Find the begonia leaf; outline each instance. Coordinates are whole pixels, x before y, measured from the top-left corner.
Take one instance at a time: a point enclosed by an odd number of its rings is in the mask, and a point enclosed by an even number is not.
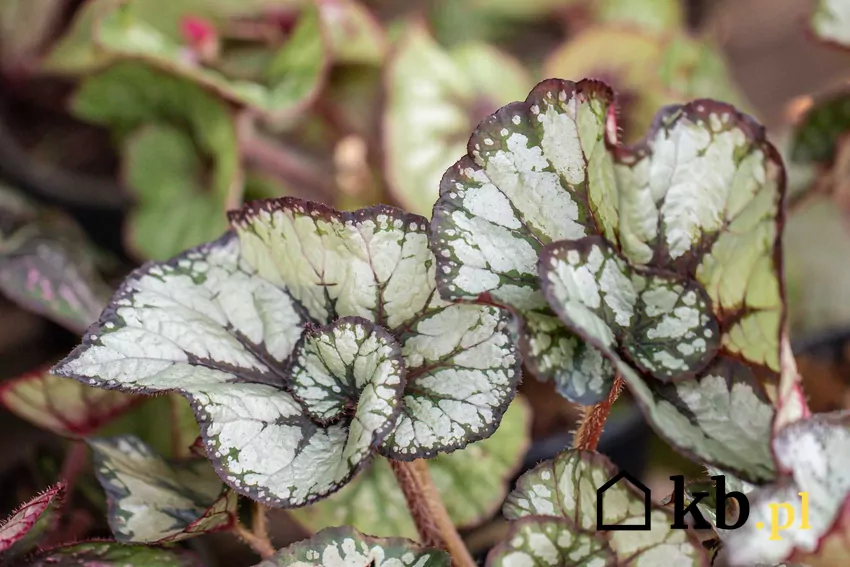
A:
[[[276,50],[265,71],[263,83],[232,79],[212,68],[202,65],[187,55],[184,46],[155,25],[151,24],[138,9],[137,0],[123,3],[111,11],[106,11],[95,20],[94,41],[98,47],[119,58],[141,61],[156,68],[191,81],[236,104],[247,106],[270,116],[287,116],[299,110],[314,94],[323,80],[327,65],[327,56],[317,7],[309,3],[303,3],[297,21],[285,43]]]
[[[237,494],[222,485],[221,481],[206,459],[196,459],[168,462],[154,452],[138,438],[131,436],[93,439],[89,441],[94,457],[94,466],[97,478],[107,495],[110,527],[117,541],[125,543],[163,544],[178,541],[206,533],[229,529],[235,522],[237,511]]]
[[[527,366],[542,378],[554,379],[561,394],[588,406],[605,398],[617,371],[625,380],[652,425],[663,438],[691,457],[740,473],[748,480],[767,480],[773,473],[767,438],[774,412],[763,386],[779,382],[779,332],[785,315],[780,267],[780,233],[785,180],[780,158],[758,124],[729,105],[703,99],[661,110],[643,141],[630,147],[619,142],[612,92],[598,81],[570,82],[551,78],[535,87],[524,102],[511,103],[484,120],[469,139],[468,154],[446,172],[432,222],[432,240],[438,265],[438,288],[445,299],[485,299],[517,310],[525,322],[521,345]]]
[[[849,462],[850,458],[850,413],[844,411],[816,415],[790,423],[778,431],[771,443],[780,475],[773,483],[760,487],[747,494],[750,507],[750,516],[743,526],[725,533],[723,539],[728,552],[728,560],[733,567],[742,567],[757,563],[797,562],[814,567],[825,567],[841,563],[850,551],[848,543],[850,488]]]
[[[79,225],[69,216],[58,210],[39,206],[13,189],[0,185],[0,292],[26,309],[36,312],[75,332],[81,332],[96,319],[108,299],[110,291],[97,271],[97,264],[92,245]]]
[[[469,528],[491,517],[501,506],[508,491],[508,482],[521,463],[529,443],[530,407],[522,398],[516,398],[508,409],[499,427],[491,437],[471,444],[462,450],[438,455],[427,463],[434,485],[443,499],[450,517],[459,528]],[[385,459],[378,458],[346,487],[328,498],[291,512],[295,519],[313,532],[332,526],[349,525],[362,532],[384,537],[399,536],[417,539],[418,533],[395,475]]]
[[[616,567],[616,557],[603,533],[580,529],[566,517],[527,516],[513,522],[505,541],[496,546],[489,552],[486,565],[490,567],[512,567],[518,565],[549,567]]]
[[[63,436],[77,438],[88,436],[141,402],[143,398],[120,392],[95,388],[70,379],[50,374],[46,368],[30,372],[0,384],[0,403],[18,416],[42,428]]]
[[[424,547],[410,540],[401,538],[377,538],[364,535],[349,527],[337,527],[321,531],[309,539],[297,542],[278,552],[272,557],[256,565],[255,567],[301,567],[309,565],[317,567],[335,567],[360,565],[378,567],[450,567],[451,563],[449,555],[442,550]]]
[[[426,219],[383,206],[346,213],[288,198],[251,203],[230,216],[235,230],[168,261],[144,264],[126,279],[101,317],[83,338],[83,342],[52,371],[97,387],[150,394],[172,390],[191,401],[207,452],[222,479],[238,492],[272,506],[302,507],[343,487],[377,452],[406,461],[456,450],[493,434],[515,393],[520,373],[511,312],[494,306],[443,301],[435,291],[435,264],[428,242]]]
[[[578,534],[575,529],[603,534],[617,559],[616,565],[643,567],[663,565],[690,565],[704,567],[708,565],[706,554],[687,530],[671,529],[673,515],[670,510],[649,502],[649,495],[645,487],[638,489],[629,480],[618,475],[618,471],[608,459],[600,454],[586,451],[567,450],[552,460],[542,463],[522,476],[504,506],[503,513],[508,520],[541,517],[565,519],[570,523],[565,528],[572,537]],[[597,522],[597,491],[603,488],[601,519],[605,526],[633,525],[647,527],[647,515],[650,529],[637,531],[604,530]]]

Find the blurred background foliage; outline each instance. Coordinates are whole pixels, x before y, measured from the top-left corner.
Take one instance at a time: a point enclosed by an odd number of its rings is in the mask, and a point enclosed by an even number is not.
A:
[[[465,152],[466,141],[479,120],[506,103],[523,99],[534,84],[547,77],[602,79],[618,91],[622,137],[637,142],[660,106],[700,97],[729,101],[762,121],[787,162],[790,193],[785,245],[790,322],[814,410],[850,407],[850,285],[850,150],[844,135],[850,127],[850,103],[844,91],[850,72],[850,53],[814,42],[806,27],[815,4],[797,0],[0,0],[0,342],[0,425],[0,516],[63,474],[76,479],[63,519],[65,537],[107,537],[105,502],[80,439],[91,434],[134,433],[166,457],[186,457],[198,433],[187,403],[180,397],[141,398],[92,389],[45,374],[45,368],[73,347],[129,270],[145,261],[166,259],[189,247],[217,237],[227,226],[225,212],[253,199],[293,195],[349,210],[384,201],[429,217],[443,172]],[[498,476],[488,491],[457,502],[457,517],[472,548],[482,550],[498,538],[500,525],[489,522],[512,474],[562,448],[577,411],[551,389],[528,376],[521,387],[523,402],[497,444],[481,445],[463,457],[434,464],[435,478],[451,493],[483,462]],[[409,517],[376,516],[376,500],[396,511],[386,473],[377,467],[335,499],[295,514],[275,514],[275,543],[282,545],[332,521],[353,521],[355,509],[368,529],[410,531]],[[607,435],[612,457],[664,490],[669,470],[700,473],[653,438],[624,397]],[[242,547],[212,533],[190,542],[213,565],[249,565]]]

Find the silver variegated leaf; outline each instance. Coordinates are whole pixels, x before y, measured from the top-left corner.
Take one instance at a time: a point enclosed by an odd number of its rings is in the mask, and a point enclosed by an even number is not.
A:
[[[518,396],[510,405],[497,430],[488,438],[468,445],[464,449],[440,455],[428,460],[428,468],[434,484],[445,504],[449,516],[459,529],[471,528],[493,517],[503,503],[510,488],[509,484],[520,466],[530,441],[531,410],[527,401]],[[395,475],[387,460],[379,457],[373,460],[368,467],[339,492],[309,506],[289,512],[293,517],[312,533],[331,526],[348,525],[362,532],[377,536],[418,538],[417,529]]]
[[[708,299],[703,290],[694,282],[674,275],[634,267],[600,236],[595,236],[569,241],[562,241],[546,247],[540,257],[541,287],[560,319],[572,327],[580,329],[609,356],[618,355],[649,375],[662,381],[694,377],[715,355],[720,345],[720,333]]]
[[[178,541],[206,533],[229,529],[236,520],[238,502],[236,493],[222,485],[221,481],[206,459],[196,459],[168,462],[134,435],[108,438],[93,439],[88,442],[93,450],[95,473],[107,496],[110,527],[117,541],[128,543],[162,544]]]
[[[604,533],[580,529],[573,522],[566,518],[527,516],[513,522],[505,541],[493,548],[487,556],[487,567],[614,567],[621,565],[612,550]]]
[[[578,528],[592,532],[597,530],[597,490],[607,487],[603,493],[602,520],[605,525],[645,525],[645,515],[649,494],[642,493],[620,474],[609,460],[600,454],[586,451],[569,450],[525,473],[518,481],[515,489],[508,498],[503,509],[504,516],[510,520],[539,516],[565,518]],[[617,558],[617,563],[637,567],[652,567],[668,565],[706,567],[708,563],[705,553],[688,531],[671,529],[672,515],[670,511],[652,504],[649,515],[649,531],[611,531],[607,533],[610,547]]]
[[[750,515],[744,526],[723,534],[729,562],[733,567],[744,567],[756,563],[797,562],[816,567],[844,564],[850,550],[850,435],[850,411],[816,415],[789,424],[777,433],[772,445],[780,475],[774,482],[749,493]]]
[[[411,460],[450,451],[491,435],[515,393],[520,374],[510,311],[492,306],[444,301],[436,291],[434,255],[429,248],[426,219],[381,205],[344,214],[316,204],[286,198],[249,204],[230,218],[242,244],[244,258],[264,279],[288,290],[315,322],[324,323],[346,316],[362,317],[388,330],[401,347],[406,369],[406,385],[400,421],[379,450],[386,456],[401,460]]]
[[[364,535],[349,527],[327,528],[304,541],[295,543],[276,553],[274,557],[259,563],[254,567],[337,567],[360,566],[387,567],[451,567],[450,555],[441,550],[424,547],[410,540],[399,538],[375,538]]]
[[[483,295],[519,311],[525,322],[521,344],[526,364],[540,377],[552,378],[567,396],[589,404],[605,397],[614,377],[611,366],[559,323],[539,290],[537,265],[540,249],[551,242],[599,233],[615,238],[618,222],[616,185],[613,159],[606,147],[606,139],[616,135],[610,129],[613,94],[607,86],[595,81],[570,82],[551,79],[537,85],[524,102],[511,103],[483,120],[468,142],[468,154],[445,172],[432,219],[432,235],[437,264],[437,281],[440,294],[447,299],[477,299]]]
[[[733,452],[747,454],[742,460],[721,447],[737,431],[764,432],[773,417],[760,385],[779,381],[780,330],[785,317],[779,258],[785,176],[777,150],[767,141],[762,127],[729,105],[703,99],[661,110],[645,140],[631,147],[618,144],[612,97],[606,86],[594,81],[573,82],[550,79],[539,84],[523,102],[509,104],[483,121],[469,140],[468,154],[446,172],[432,222],[433,241],[438,267],[438,290],[447,299],[482,298],[512,307],[522,315],[525,332],[520,341],[527,365],[540,376],[554,378],[562,394],[587,406],[606,397],[616,371],[622,375],[655,429],[664,438],[687,453],[755,480],[769,478],[772,467],[765,437],[754,452],[742,446],[753,434],[739,436]],[[698,400],[704,388],[726,398],[718,408]],[[732,414],[737,425],[728,434],[708,427]],[[727,378],[726,394],[716,388],[718,374]],[[741,470],[755,460],[755,471]],[[673,423],[686,425],[685,431],[670,427]],[[600,252],[591,258],[591,242]],[[542,295],[540,285],[552,288]]]
[[[95,387],[145,393],[176,391],[190,399],[203,434],[207,452],[223,479],[239,492],[272,505],[298,505],[316,494],[306,472],[299,472],[301,467],[310,468],[314,455],[326,456],[333,439],[345,438],[341,427],[324,432],[307,418],[294,398],[281,389],[284,378],[283,368],[301,334],[304,320],[290,295],[261,278],[239,257],[239,241],[231,232],[220,239],[191,250],[166,263],[146,263],[126,279],[99,320],[83,337],[83,343],[53,369],[56,374],[75,378]],[[280,446],[280,450],[268,452],[270,443]],[[288,487],[298,485],[298,492]]]

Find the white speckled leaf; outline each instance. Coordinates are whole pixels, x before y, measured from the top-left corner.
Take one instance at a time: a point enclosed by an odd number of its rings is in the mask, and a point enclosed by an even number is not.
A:
[[[126,279],[96,325],[84,336],[83,343],[52,370],[55,374],[75,378],[89,385],[132,392],[154,393],[175,390],[190,399],[204,437],[207,451],[223,480],[240,493],[275,506],[297,506],[339,486],[311,474],[319,467],[339,466],[342,452],[329,450],[346,437],[346,428],[339,424],[323,429],[310,421],[292,396],[283,391],[284,365],[301,333],[303,322],[299,309],[286,292],[257,276],[239,256],[239,241],[231,232],[216,241],[193,249],[168,262],[145,264]]]
[[[619,361],[618,367],[623,378],[654,430],[679,451],[697,462],[716,466],[733,472],[746,481],[763,482],[776,476],[769,445],[771,428],[775,413],[774,409],[752,369],[734,358],[718,357],[695,379],[666,384],[648,383],[628,365]]]
[[[451,563],[449,555],[441,550],[424,547],[410,540],[401,538],[377,538],[366,536],[349,527],[338,527],[324,530],[307,539],[293,544],[278,552],[271,558],[259,563],[254,567],[352,567],[356,566],[387,567],[450,567]]]
[[[723,334],[722,349],[778,378],[781,322],[784,317],[783,292],[779,274],[781,212],[785,189],[785,176],[777,150],[766,141],[764,129],[751,118],[720,102],[698,100],[680,107],[668,107],[656,116],[655,127],[641,145],[619,151],[617,173],[620,190],[620,249],[632,264],[674,271],[701,284],[708,296]]]
[[[441,454],[428,461],[428,467],[434,484],[444,501],[450,516],[458,528],[470,528],[492,517],[501,506],[508,491],[508,483],[522,461],[530,440],[530,407],[523,398],[517,397],[510,405],[499,427],[492,436],[449,454]],[[368,467],[339,492],[309,506],[290,511],[291,515],[313,533],[331,526],[349,525],[362,532],[377,536],[418,538],[418,534],[403,494],[399,488],[395,475],[384,458],[376,458]]]
[[[772,444],[780,475],[775,481],[748,494],[750,505],[750,518],[741,528],[728,532],[724,537],[730,563],[734,567],[746,567],[756,562],[773,564],[785,561],[798,562],[815,567],[844,564],[850,548],[847,543],[850,538],[850,506],[850,412],[842,411],[814,416],[788,425],[777,433]],[[777,530],[779,539],[769,539],[774,522],[788,529]],[[799,493],[805,493],[807,516],[803,516],[803,496]],[[760,521],[764,529],[757,529]],[[776,506],[784,502],[789,506]],[[808,527],[803,529],[804,519]]]
[[[554,322],[553,314],[539,290],[537,264],[540,248],[554,241],[601,233],[616,239],[618,213],[613,161],[605,146],[613,93],[601,83],[586,80],[577,84],[553,79],[537,85],[524,102],[511,103],[485,119],[471,136],[467,154],[445,173],[431,223],[438,268],[437,275],[440,294],[447,299],[476,299],[483,295],[519,311],[527,325],[521,341],[526,362],[541,377],[554,378],[559,385],[569,385],[573,374],[584,374],[582,367],[600,370],[601,356],[584,353],[577,340]],[[610,386],[612,373],[602,379]]]
[[[810,22],[811,27],[817,37],[826,42],[845,48],[850,47],[850,3],[845,0],[818,0]]]
[[[510,311],[492,306],[446,302],[436,292],[434,255],[428,247],[427,220],[390,207],[378,206],[344,214],[315,204],[286,198],[250,204],[230,217],[242,243],[244,258],[267,280],[287,289],[317,322],[327,322],[343,316],[358,316],[384,327],[400,344],[407,373],[404,403],[398,425],[380,448],[383,455],[402,460],[429,457],[487,437],[495,430],[515,391],[520,374]]]
[[[504,516],[510,520],[539,516],[565,518],[580,529],[593,531],[597,529],[597,490],[619,474],[613,464],[601,454],[585,451],[567,450],[552,460],[542,463],[522,476],[517,482],[516,488],[508,498],[503,509]],[[653,567],[666,565],[707,567],[708,563],[704,550],[690,537],[690,531],[670,529],[672,512],[653,504],[650,516],[651,531],[606,531],[610,546],[620,564],[638,567]],[[603,503],[603,521],[608,525],[644,524],[645,496],[626,479],[621,479],[605,491]]]
[[[445,174],[431,224],[438,267],[438,289],[447,299],[485,299],[514,308],[523,318],[522,348],[527,366],[542,378],[555,378],[561,392],[584,405],[597,402],[609,391],[615,360],[604,361],[595,350],[609,347],[613,328],[606,333],[598,321],[582,323],[568,320],[553,324],[551,307],[562,310],[562,304],[541,301],[537,265],[541,250],[555,242],[594,237],[603,239],[624,264],[688,288],[703,288],[693,306],[691,293],[653,291],[634,307],[645,312],[667,311],[653,325],[630,332],[615,341],[640,373],[665,381],[693,377],[716,356],[729,355],[754,366],[761,381],[778,381],[780,327],[784,319],[780,237],[785,178],[778,152],[766,140],[762,126],[730,105],[704,99],[660,110],[646,139],[633,146],[618,145],[612,96],[605,85],[591,81],[573,82],[550,79],[535,87],[524,102],[511,103],[485,119],[469,139],[468,152]],[[711,336],[699,336],[696,322],[680,318],[697,310]],[[674,304],[653,305],[676,294],[678,298]],[[684,330],[680,338],[669,336],[677,329]]]
[[[495,110],[501,105],[524,95],[532,83],[521,64],[508,55],[485,43],[469,42],[447,51],[433,38],[424,26],[414,25],[405,31],[387,69],[387,104],[383,121],[385,132],[386,175],[394,194],[407,210],[429,216],[436,198],[441,176],[464,150],[464,144],[469,133],[483,116]]]
[[[566,518],[528,516],[513,522],[506,540],[496,546],[488,553],[486,566],[491,567],[615,567],[619,564],[604,532],[595,532],[580,529],[572,522]]]
[[[601,346],[609,353],[614,353],[655,378],[666,382],[672,379],[692,378],[710,362],[720,346],[720,333],[708,299],[698,285],[675,275],[634,268],[601,237],[596,236],[555,243],[543,249],[540,259],[541,288],[561,320]]]
[[[229,529],[237,518],[237,494],[222,485],[221,481],[206,459],[167,462],[139,439],[133,436],[91,439],[89,444],[93,452],[95,473],[107,496],[109,511],[109,525],[118,542],[160,544],[178,541],[206,533]]]

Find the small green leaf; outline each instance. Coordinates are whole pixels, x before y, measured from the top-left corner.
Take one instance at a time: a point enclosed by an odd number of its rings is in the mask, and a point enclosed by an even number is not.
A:
[[[200,157],[196,152],[192,139],[179,129],[165,125],[152,124],[140,128],[125,143],[123,153],[125,163],[124,172],[128,185],[136,195],[136,208],[127,222],[132,240],[131,245],[137,255],[144,258],[166,259],[181,250],[213,239],[221,235],[227,228],[224,199],[227,187],[205,188],[202,183],[205,177]],[[239,182],[231,178],[230,183]]]
[[[51,510],[58,503],[65,486],[63,482],[50,487],[42,493],[24,504],[16,510],[5,520],[0,523],[0,562],[17,554],[25,553],[36,544],[40,536],[49,529],[53,518]]]
[[[568,566],[573,567],[613,567],[620,565],[604,533],[581,529],[569,519],[543,516],[526,516],[512,523],[511,528],[504,542],[496,546],[489,552],[486,563],[487,567],[513,567],[518,565],[548,567]]]
[[[159,544],[174,542],[206,533],[229,529],[235,521],[237,510],[237,494],[224,486],[206,459],[166,462],[137,437],[126,436],[89,440],[93,453],[96,476],[107,495],[109,510],[109,524],[117,542]]]
[[[166,260],[183,250],[219,237],[227,228],[225,209],[228,196],[234,184],[241,183],[234,119],[226,104],[190,82],[132,63],[125,63],[110,68],[85,80],[75,95],[72,105],[75,114],[83,119],[112,128],[122,139],[123,177],[136,198],[136,205],[129,218],[129,246],[134,253],[144,259]]]
[[[592,452],[569,450],[562,453],[553,460],[542,463],[522,476],[504,506],[503,513],[508,520],[542,516],[567,519],[576,528],[592,532],[597,530],[597,491],[619,473],[605,456]],[[653,504],[650,513],[650,531],[606,531],[610,546],[619,562],[636,567],[656,566],[660,557],[667,565],[707,567],[707,558],[698,543],[691,537],[690,530],[675,530],[670,527],[673,520],[671,511]],[[645,500],[650,496],[639,491],[626,479],[620,479],[603,493],[603,520],[606,525],[644,524]]]
[[[317,567],[336,567],[342,565],[384,567],[406,566],[425,567],[450,567],[451,563],[449,555],[444,551],[424,547],[408,539],[396,538],[383,539],[366,536],[349,527],[339,527],[323,530],[309,539],[295,543],[276,553],[274,557],[259,563],[254,567],[299,567],[310,565]]]
[[[526,73],[517,61],[487,45],[479,43],[467,43],[449,52],[444,51],[422,26],[413,26],[405,32],[403,39],[397,47],[387,72],[388,98],[383,122],[385,131],[386,175],[394,193],[406,208],[417,214],[429,215],[437,195],[440,177],[464,149],[468,134],[485,115],[526,92],[531,83]]]
[[[774,564],[786,561],[798,562],[815,567],[824,567],[841,564],[850,550],[848,546],[850,481],[850,412],[844,411],[817,415],[791,423],[778,432],[772,443],[779,476],[774,482],[749,493],[750,517],[742,527],[723,534],[730,564],[734,567],[745,567],[758,562]]]
[[[162,549],[145,545],[128,545],[111,542],[92,541],[74,544],[42,551],[27,559],[21,567],[201,567],[201,563],[195,555],[183,550]]]
[[[51,374],[44,367],[0,384],[0,403],[20,417],[42,428],[66,437],[79,438],[88,436],[141,402],[142,398],[128,394],[95,388],[70,379]]]
[[[440,454],[427,462],[435,486],[442,497],[450,517],[459,528],[470,528],[491,517],[502,504],[507,493],[509,480],[521,463],[529,443],[530,409],[524,399],[516,398],[506,412],[499,427],[491,437],[469,445],[464,449],[447,454]],[[350,525],[362,532],[384,537],[397,536],[416,538],[418,534],[403,494],[399,488],[394,474],[385,459],[378,458],[339,493],[302,509],[293,510],[291,514],[301,523],[313,532],[336,525]]]
[[[844,0],[818,0],[810,21],[810,25],[814,33],[819,39],[842,48],[850,47],[850,3]]]

